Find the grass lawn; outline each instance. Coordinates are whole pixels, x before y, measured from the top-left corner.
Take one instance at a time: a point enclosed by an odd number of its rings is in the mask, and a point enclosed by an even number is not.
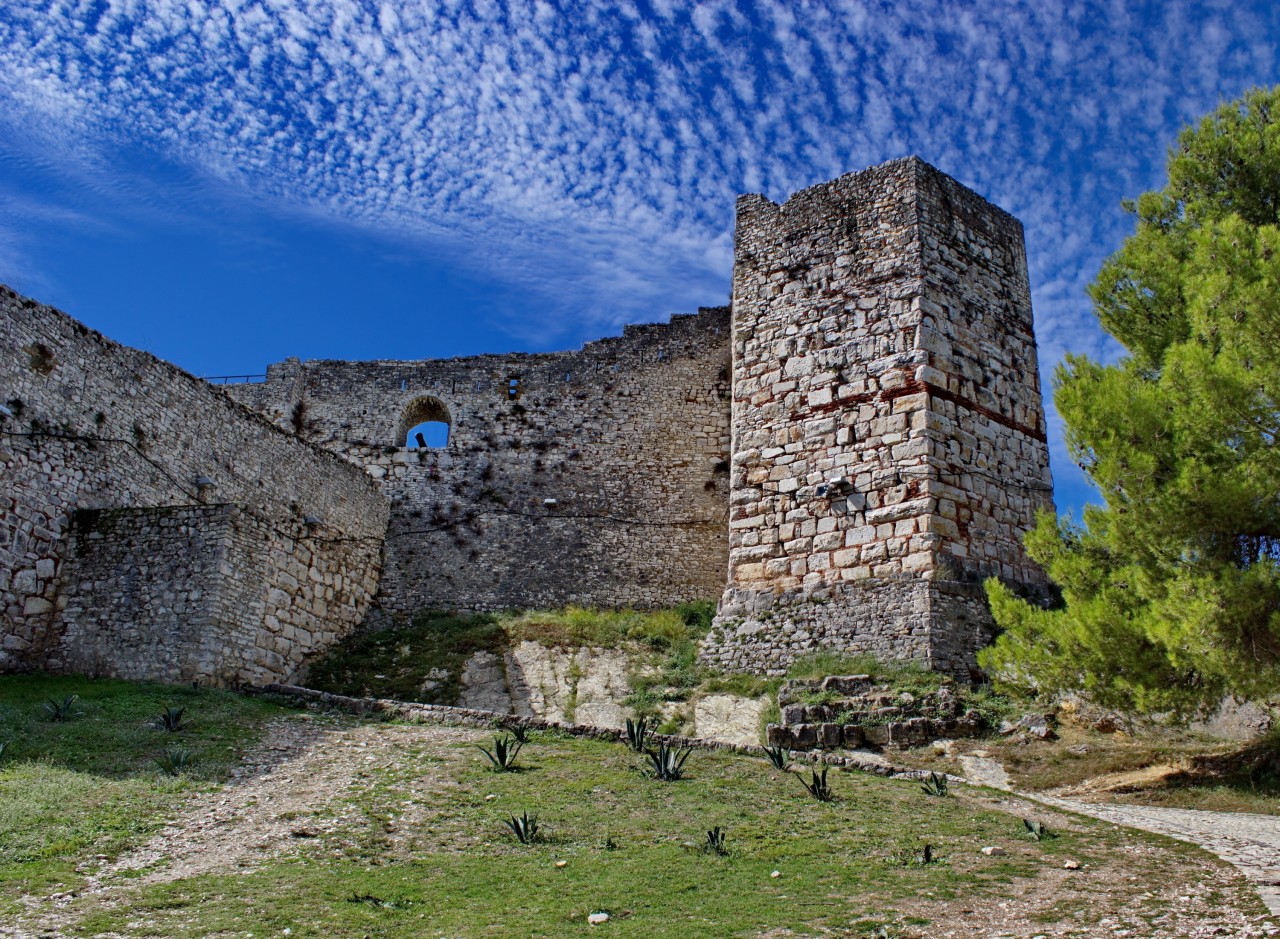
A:
[[[228,693],[126,683],[29,676],[0,679],[0,735],[17,741],[0,770],[0,922],[17,923],[18,935],[53,933],[83,937],[369,937],[373,939],[570,936],[592,931],[587,916],[608,912],[607,934],[623,937],[696,937],[1088,935],[1106,918],[1146,935],[1170,925],[1239,927],[1264,912],[1256,896],[1232,870],[1193,847],[1024,804],[995,793],[956,786],[947,797],[927,796],[916,782],[832,770],[833,802],[817,802],[801,784],[810,767],[780,772],[765,760],[717,751],[694,751],[680,781],[662,782],[645,773],[646,759],[619,744],[534,732],[511,773],[493,772],[477,747],[493,736],[478,730],[327,718]],[[188,775],[163,775],[153,760],[176,738],[197,755]],[[63,723],[46,719],[41,703],[68,693],[79,693],[84,714]],[[526,811],[539,817],[540,839],[520,845],[502,821]],[[188,706],[192,724],[174,736],[149,723],[169,705]],[[1031,841],[1020,820],[1028,816],[1047,823],[1057,837]],[[715,825],[727,832],[724,857],[700,848]]]
[[[144,838],[173,814],[188,792],[222,781],[240,761],[243,750],[258,740],[266,722],[289,711],[275,704],[222,691],[155,684],[37,675],[0,676],[0,742],[6,745],[0,761],[0,917],[22,894],[74,888],[82,879],[76,866],[98,854],[113,856]],[[186,773],[176,777],[165,774],[155,761],[171,748],[188,749],[192,762]],[[150,724],[166,707],[186,707],[186,726],[173,735]],[[47,700],[61,701],[70,695],[79,695],[68,720],[52,720],[43,705]]]
[[[1166,900],[1148,888],[1204,877],[1206,855],[1170,842],[1038,810],[1059,836],[1039,843],[1027,838],[1018,814],[998,810],[980,790],[930,798],[916,784],[853,773],[832,773],[836,802],[817,803],[794,774],[783,774],[761,759],[697,750],[686,763],[687,779],[663,783],[643,773],[644,759],[621,745],[537,733],[519,756],[519,772],[492,773],[474,745],[488,738],[470,731],[440,743],[437,728],[364,727],[363,743],[325,756],[335,762],[356,754],[349,792],[299,821],[308,833],[260,862],[217,873],[136,885],[127,903],[86,911],[73,930],[79,935],[194,937],[255,935],[404,937],[563,936],[586,930],[589,913],[608,912],[610,933],[622,937],[869,936],[882,924],[901,937],[962,909],[981,920],[1002,904],[1057,908],[1050,919],[1094,924],[1104,911],[1133,907],[1133,916],[1163,916]],[[538,815],[541,839],[522,846],[503,825],[503,819],[526,812]],[[727,857],[702,851],[699,845],[714,825],[727,830]],[[1215,901],[1248,904],[1247,894],[1223,886]],[[1067,857],[1084,866],[1075,881],[1062,882]],[[983,856],[988,844],[1004,848],[1004,856]],[[1124,878],[1141,877],[1141,891]],[[921,861],[926,843],[933,861]]]

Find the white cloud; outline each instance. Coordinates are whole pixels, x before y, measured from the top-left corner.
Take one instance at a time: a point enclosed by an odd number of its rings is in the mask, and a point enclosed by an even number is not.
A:
[[[0,5],[0,134],[41,135],[41,152],[157,208],[172,198],[113,170],[116,146],[146,145],[208,178],[295,211],[402,234],[562,303],[560,331],[581,336],[637,318],[655,318],[727,297],[732,204],[738,191],[763,191],[775,200],[830,176],[915,152],[1017,214],[1024,223],[1046,368],[1067,349],[1115,355],[1089,319],[1083,286],[1128,229],[1118,198],[1159,184],[1163,153],[1178,126],[1276,72],[1280,8],[1271,3],[1163,4],[1135,10],[1121,3],[1025,4],[1007,0],[963,7],[940,0],[871,5],[863,1],[654,3],[652,20],[633,4],[368,3],[357,0],[140,0],[107,4],[49,0]],[[21,257],[19,229],[0,224],[0,252]]]

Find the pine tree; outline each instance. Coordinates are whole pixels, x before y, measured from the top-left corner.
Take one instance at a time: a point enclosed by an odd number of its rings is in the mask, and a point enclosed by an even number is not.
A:
[[[1101,492],[1105,505],[1087,507],[1080,526],[1043,514],[1026,543],[1061,591],[1063,604],[1046,610],[1024,602],[997,581],[986,584],[994,616],[1005,632],[980,660],[990,672],[1047,691],[1083,690],[1100,703],[1140,712],[1193,710],[1216,703],[1225,693],[1255,699],[1280,693],[1280,87],[1253,91],[1183,131],[1168,158],[1168,185],[1126,205],[1136,216],[1137,230],[1104,266],[1089,292],[1102,325],[1128,352],[1113,366],[1070,355],[1055,373],[1055,402],[1066,428],[1069,451]]]

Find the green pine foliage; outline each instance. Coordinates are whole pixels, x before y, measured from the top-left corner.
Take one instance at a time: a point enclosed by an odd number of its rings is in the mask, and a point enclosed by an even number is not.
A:
[[[1280,692],[1280,92],[1279,88],[1252,91],[1183,131],[1168,158],[1168,185],[1129,204],[1138,229],[1105,265],[1089,291],[1101,323],[1128,353],[1113,366],[1070,355],[1055,375],[1055,402],[1066,426],[1069,451],[1102,493],[1105,504],[1086,508],[1081,526],[1044,514],[1027,540],[1028,549],[1060,588],[1063,603],[1050,611],[1027,603],[995,580],[986,585],[994,616],[1005,633],[982,657],[983,666],[1009,683],[1051,692],[1083,690],[1099,703],[1137,712],[1187,712],[1215,704],[1225,692],[1256,699]]]

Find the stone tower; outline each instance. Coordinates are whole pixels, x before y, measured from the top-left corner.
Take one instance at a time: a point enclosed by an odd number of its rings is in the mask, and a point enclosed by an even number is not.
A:
[[[1043,587],[1044,575],[1027,557],[1021,542],[1038,509],[1052,508],[1051,481],[1021,223],[918,158],[909,157],[809,188],[780,205],[754,194],[738,200],[732,304],[733,372],[729,575],[707,658],[730,669],[778,673],[799,656],[822,648],[917,660],[937,669],[967,675],[991,629],[980,580],[992,574],[1033,591]]]

